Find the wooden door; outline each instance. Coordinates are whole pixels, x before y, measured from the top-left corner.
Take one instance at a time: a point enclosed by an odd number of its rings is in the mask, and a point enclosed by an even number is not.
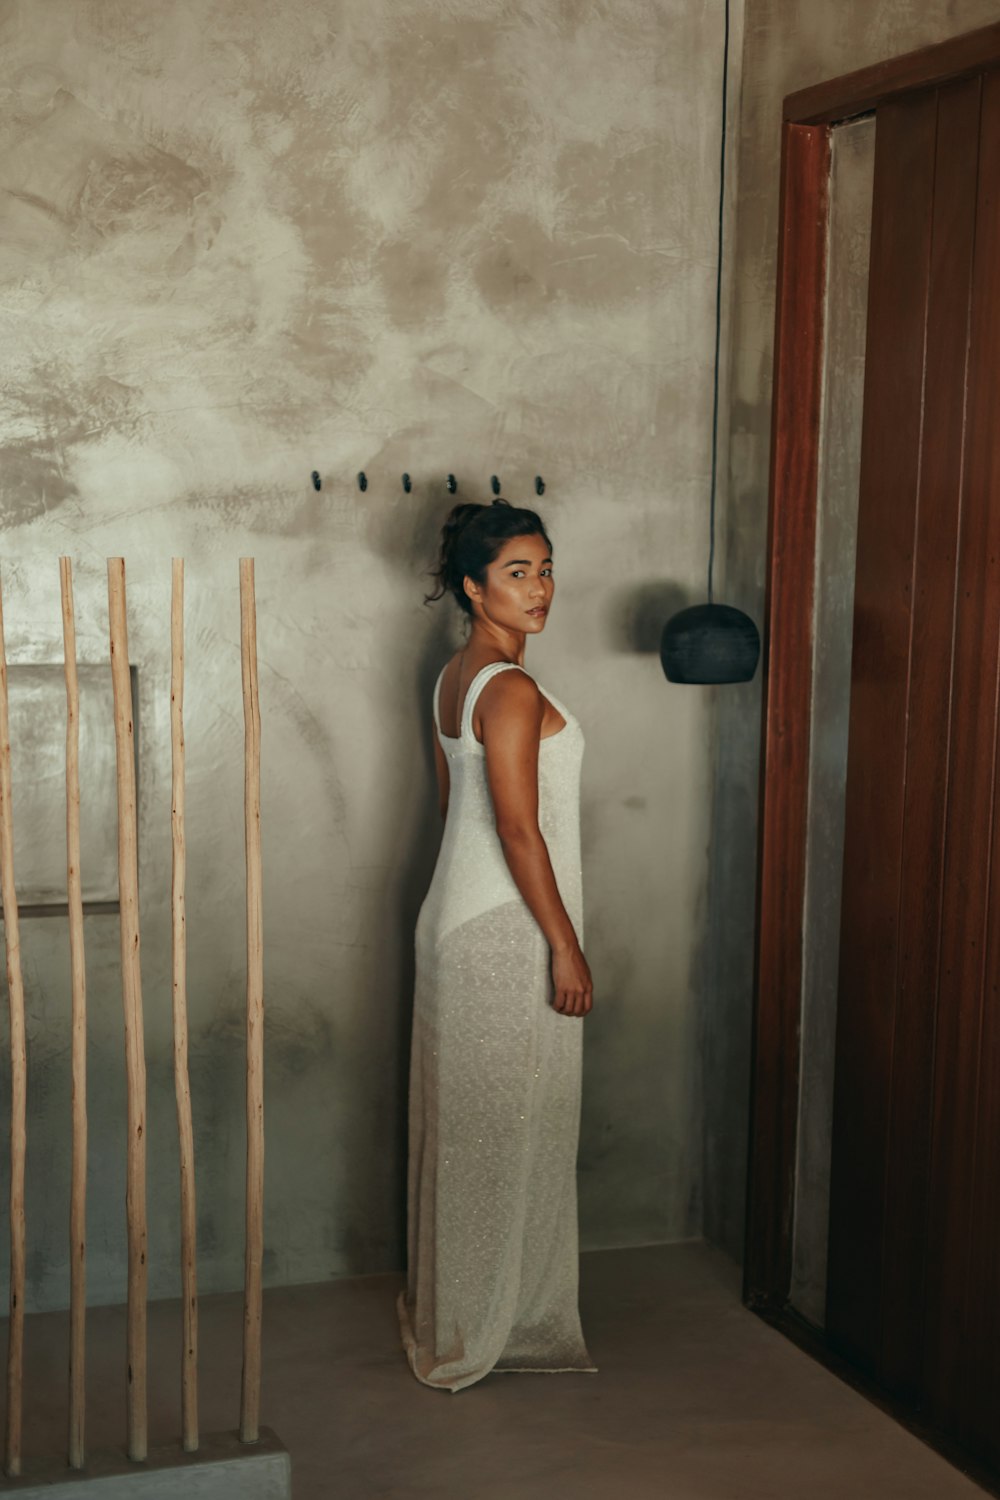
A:
[[[831,1177],[827,1334],[832,1344],[891,1394],[993,1466],[1000,1464],[1000,804],[998,796],[998,679],[1000,630],[1000,73],[993,71],[903,96],[878,107],[854,624]]]

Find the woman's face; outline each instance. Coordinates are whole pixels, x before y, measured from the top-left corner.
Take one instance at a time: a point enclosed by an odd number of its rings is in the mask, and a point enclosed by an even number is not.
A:
[[[485,584],[480,588],[467,576],[467,590],[472,589],[474,613],[499,627],[524,633],[539,633],[543,630],[554,592],[552,560],[544,536],[525,535],[508,539],[502,546],[496,558],[487,568]]]

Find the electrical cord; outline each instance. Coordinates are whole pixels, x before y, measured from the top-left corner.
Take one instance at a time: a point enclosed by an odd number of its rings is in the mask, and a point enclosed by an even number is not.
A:
[[[711,465],[710,516],[710,544],[708,574],[708,603],[713,601],[713,570],[715,543],[715,511],[717,472],[717,449],[720,369],[721,313],[722,291],[724,203],[725,199],[725,169],[727,134],[728,68],[730,33],[730,0],[725,0],[725,18],[721,126],[720,173],[716,291],[716,312],[713,393],[713,409]]]

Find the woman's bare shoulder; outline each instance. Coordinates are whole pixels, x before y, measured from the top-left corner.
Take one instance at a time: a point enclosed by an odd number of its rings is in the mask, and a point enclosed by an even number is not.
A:
[[[517,716],[538,716],[543,710],[543,699],[539,688],[533,677],[519,664],[512,664],[518,670],[505,670],[494,674],[484,686],[479,695],[478,702],[491,717],[493,712]]]
[[[461,653],[455,652],[452,656],[447,659],[440,670],[440,675],[444,677],[454,672]]]

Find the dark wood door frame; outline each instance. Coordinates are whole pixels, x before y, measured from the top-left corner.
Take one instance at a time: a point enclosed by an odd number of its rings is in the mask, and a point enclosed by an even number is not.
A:
[[[789,1314],[796,1159],[812,658],[813,599],[831,134],[833,127],[914,90],[933,87],[1000,65],[1000,27],[1000,22],[787,96],[784,100],[767,547],[768,555],[763,634],[763,685],[754,1002],[751,1069],[751,1108],[743,1298],[748,1306],[773,1319]]]

